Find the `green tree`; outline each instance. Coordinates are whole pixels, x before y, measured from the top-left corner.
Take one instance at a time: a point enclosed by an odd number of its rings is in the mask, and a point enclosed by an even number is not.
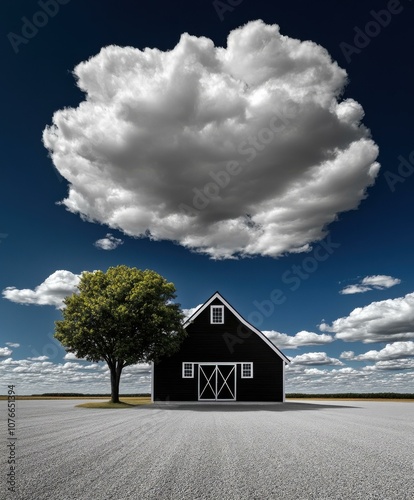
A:
[[[111,400],[115,403],[119,402],[119,385],[122,371],[126,366],[142,362],[158,361],[161,357],[169,355],[177,351],[186,334],[182,326],[183,315],[178,304],[173,302],[176,290],[174,285],[152,270],[141,270],[125,266],[109,267],[106,271],[83,272],[78,287],[79,293],[66,297],[64,301],[66,307],[62,310],[63,320],[55,321],[55,337],[60,341],[67,351],[93,362],[106,361],[111,375]]]

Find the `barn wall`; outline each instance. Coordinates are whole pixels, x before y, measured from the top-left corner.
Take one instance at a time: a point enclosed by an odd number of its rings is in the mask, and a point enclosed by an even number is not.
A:
[[[253,362],[253,379],[241,379],[240,366],[237,366],[237,393],[236,400],[241,401],[283,401],[283,360],[255,333],[241,324],[238,318],[225,307],[224,312],[224,324],[210,324],[210,305],[186,328],[188,335],[184,341],[179,352],[154,365],[154,400],[187,401],[198,401],[198,366],[195,366],[195,376],[191,379],[182,378],[182,362],[229,362],[233,363],[248,362]],[[211,305],[222,305],[220,299],[215,299]]]

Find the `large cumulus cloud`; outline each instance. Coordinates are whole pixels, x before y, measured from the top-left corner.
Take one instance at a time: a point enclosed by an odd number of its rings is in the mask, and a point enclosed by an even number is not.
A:
[[[72,212],[130,235],[175,241],[188,248],[219,258],[253,255],[277,256],[287,252],[307,251],[311,242],[324,238],[327,226],[340,212],[356,208],[375,179],[380,166],[375,162],[379,151],[362,123],[363,108],[353,99],[340,100],[348,76],[322,47],[310,41],[301,41],[281,35],[278,26],[255,21],[229,33],[227,48],[215,47],[210,39],[183,34],[178,44],[170,51],[111,46],[76,67],[74,73],[86,99],[75,109],[67,108],[54,113],[53,124],[44,130],[44,142],[58,171],[69,183],[69,193],[62,203]]]
[[[335,333],[335,338],[348,342],[362,341],[364,343],[403,341],[414,339],[414,292],[398,298],[375,302],[363,307],[356,308],[347,316],[336,319],[332,324],[322,323],[319,327],[321,331]],[[346,351],[345,359],[352,359],[351,355],[352,351]]]

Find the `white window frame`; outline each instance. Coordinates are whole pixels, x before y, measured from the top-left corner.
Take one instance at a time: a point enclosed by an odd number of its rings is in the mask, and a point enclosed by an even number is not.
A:
[[[253,378],[253,363],[251,362],[247,362],[249,363],[241,363],[241,378]],[[249,365],[250,367],[250,375],[244,375],[244,367],[245,365]]]
[[[222,305],[211,305],[210,308],[210,323],[213,324],[224,324],[224,306]],[[214,309],[220,309],[221,311],[221,321],[213,321],[213,313]]]
[[[185,378],[194,378],[194,363],[184,362],[182,364],[182,377]],[[186,374],[186,367],[188,370],[188,366],[192,367],[191,368],[191,375]]]

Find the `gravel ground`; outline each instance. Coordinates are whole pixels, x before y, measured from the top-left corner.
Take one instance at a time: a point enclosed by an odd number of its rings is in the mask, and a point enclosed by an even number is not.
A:
[[[2,426],[0,497],[29,500],[107,500],[111,499],[158,500],[199,500],[333,499],[348,500],[358,499],[399,500],[414,500],[414,403],[305,401],[262,405],[236,404],[144,406],[125,410],[107,410],[74,408],[78,401],[55,401],[18,401],[16,435],[18,439],[16,473],[17,493],[8,495],[5,480],[7,470],[6,424]],[[6,422],[6,402],[2,402],[2,421]]]

